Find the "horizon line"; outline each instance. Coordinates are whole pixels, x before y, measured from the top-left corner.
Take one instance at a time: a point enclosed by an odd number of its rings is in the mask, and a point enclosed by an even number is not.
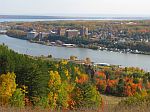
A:
[[[139,15],[135,14],[0,14],[0,16],[28,16],[32,17],[30,16],[34,17],[38,16],[45,17],[115,17],[113,18],[118,17],[128,17],[126,18],[131,17],[150,17],[150,15],[140,14]]]

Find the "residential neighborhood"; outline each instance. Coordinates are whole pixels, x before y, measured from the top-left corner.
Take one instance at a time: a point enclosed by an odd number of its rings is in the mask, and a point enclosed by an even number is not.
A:
[[[17,23],[11,22],[4,22],[0,24],[0,30],[1,34],[7,33],[6,34],[8,35],[16,38],[25,39],[29,40],[30,42],[34,42],[47,45],[74,47],[80,47],[94,49],[106,50],[123,53],[148,54],[150,53],[150,25],[146,25],[146,24],[150,24],[150,21],[146,20],[148,21],[106,21],[108,22],[102,21],[71,21],[67,22],[63,21],[57,22],[26,22],[28,23],[21,22]]]

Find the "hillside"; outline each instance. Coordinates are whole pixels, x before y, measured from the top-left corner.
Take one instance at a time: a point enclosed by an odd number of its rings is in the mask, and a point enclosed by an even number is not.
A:
[[[6,110],[10,108],[10,106],[17,109],[30,109],[34,106],[33,111],[37,108],[41,109],[56,110],[71,110],[84,111],[88,110],[92,112],[99,111],[99,110],[108,111],[115,109],[118,104],[120,105],[119,101],[125,100],[129,97],[133,97],[138,94],[145,97],[149,94],[150,84],[150,74],[138,68],[128,67],[122,68],[115,66],[107,66],[109,67],[101,66],[94,66],[75,64],[73,61],[59,60],[52,61],[52,59],[38,58],[16,53],[4,45],[0,45],[0,105]]]

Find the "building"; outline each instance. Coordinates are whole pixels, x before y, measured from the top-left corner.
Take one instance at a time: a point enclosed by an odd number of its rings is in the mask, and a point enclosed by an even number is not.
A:
[[[66,33],[66,29],[62,28],[59,28],[58,31],[58,35],[61,36],[65,36]]]
[[[58,33],[55,31],[51,30],[49,34],[56,35]]]
[[[7,32],[7,30],[0,30],[0,34],[6,34]]]
[[[28,32],[27,35],[27,39],[30,39],[28,40],[36,38],[38,35],[38,33],[34,31],[30,31],[32,32]]]
[[[10,26],[0,25],[0,30],[8,30],[12,28]]]
[[[94,66],[112,66],[110,64],[106,63],[94,63]]]
[[[76,45],[74,44],[64,44],[61,46],[68,47],[76,47]]]
[[[66,36],[69,38],[78,37],[79,31],[77,30],[66,30]]]
[[[38,36],[41,41],[44,37],[45,37],[49,35],[49,33],[41,32],[40,32]]]
[[[82,27],[82,28],[80,32],[81,36],[88,36],[88,28],[86,27]]]
[[[52,35],[58,35],[59,33],[58,34],[59,29],[54,27],[50,30],[49,34],[50,33]]]

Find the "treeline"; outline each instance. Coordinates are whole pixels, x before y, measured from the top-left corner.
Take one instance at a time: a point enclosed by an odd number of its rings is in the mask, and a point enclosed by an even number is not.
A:
[[[64,36],[50,35],[49,34],[48,38],[44,38],[47,39],[50,41],[55,41],[59,40],[65,43],[66,43],[70,44],[69,43],[78,45],[80,47],[86,47],[86,45],[89,49],[91,45],[94,46],[95,49],[98,49],[98,45],[103,46],[109,48],[116,48],[121,50],[124,49],[128,49],[141,51],[146,52],[150,52],[150,43],[148,42],[137,42],[139,41],[135,42],[137,41],[133,42],[118,42],[114,44],[115,43],[110,40],[106,39],[101,39],[98,41],[91,41],[87,38],[78,37],[74,38],[68,38]]]
[[[95,73],[95,79],[97,87],[100,92],[100,93],[112,95],[117,96],[125,96],[123,97],[129,96],[133,96],[138,93],[138,94],[145,93],[149,93],[150,89],[150,74],[149,72],[145,72],[142,70],[138,68],[128,67],[130,68],[125,67],[127,68],[104,68],[100,70]]]
[[[98,42],[99,44],[108,48],[112,48],[123,49],[128,49],[141,51],[146,52],[150,52],[150,43],[148,42],[118,42],[114,44],[115,43],[111,41],[106,39],[103,39]]]
[[[18,107],[31,106],[38,106],[46,108],[55,109],[76,109],[84,107],[86,108],[91,107],[100,107],[102,100],[98,91],[91,78],[90,79],[90,75],[86,74],[85,67],[81,65],[77,65],[73,63],[65,61],[49,61],[33,57],[30,57],[26,55],[18,54],[11,50],[6,46],[2,45],[0,45],[0,99],[0,104],[3,105],[9,105]]]
[[[55,41],[59,40],[65,43],[70,44],[70,43],[73,44],[79,45],[83,44],[84,45],[88,45],[90,43],[88,39],[88,38],[79,37],[69,38],[65,36],[51,35],[49,35],[48,38],[49,41]]]

